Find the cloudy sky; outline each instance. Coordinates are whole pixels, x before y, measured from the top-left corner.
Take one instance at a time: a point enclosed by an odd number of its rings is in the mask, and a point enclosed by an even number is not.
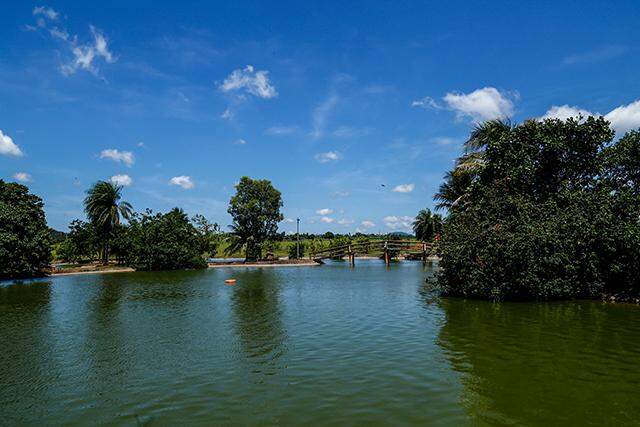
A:
[[[299,216],[304,231],[335,232],[407,230],[418,209],[433,206],[432,198],[446,169],[450,168],[474,122],[500,117],[518,122],[531,117],[569,117],[578,113],[606,115],[618,133],[640,126],[639,8],[636,1],[576,2],[399,2],[183,2],[162,5],[157,2],[4,2],[0,7],[0,179],[23,182],[44,199],[49,224],[62,231],[73,218],[83,218],[82,199],[88,186],[103,178],[124,186],[124,198],[138,209],[166,210],[178,205],[190,213],[201,213],[224,226],[231,222],[225,210],[235,182],[243,175],[270,179],[283,194],[285,219],[281,230],[292,231]]]

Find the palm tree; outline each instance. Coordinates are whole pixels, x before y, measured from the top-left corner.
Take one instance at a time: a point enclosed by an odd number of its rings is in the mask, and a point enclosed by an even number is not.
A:
[[[227,255],[231,255],[243,249],[245,252],[245,260],[257,260],[260,256],[260,248],[256,243],[252,232],[248,227],[244,227],[236,223],[229,226],[231,230],[227,239],[228,245],[225,251]]]
[[[88,218],[98,231],[102,240],[102,260],[104,264],[108,264],[110,242],[114,228],[120,224],[121,217],[127,220],[131,217],[133,210],[132,206],[128,202],[120,201],[122,187],[106,181],[98,181],[87,191],[87,195],[84,200],[85,212]]]
[[[490,142],[503,137],[513,130],[513,126],[510,121],[501,119],[494,119],[477,124],[472,131],[469,138],[465,143],[465,150],[467,153],[484,151]]]
[[[513,129],[513,125],[508,121],[497,119],[477,124],[465,144],[465,153],[457,159],[454,169],[446,173],[444,180],[434,198],[437,202],[436,209],[447,209],[460,208],[464,207],[465,196],[473,183],[481,173],[485,166],[485,150],[492,141],[506,137]]]
[[[444,182],[440,186],[438,191],[433,198],[437,201],[436,208],[439,209],[446,209],[450,210],[457,207],[461,206],[464,198],[471,186],[475,177],[473,173],[464,172],[457,169],[450,171],[445,174]]]
[[[413,223],[413,229],[417,239],[424,241],[430,241],[441,231],[442,225],[442,219],[440,215],[434,214],[428,209],[423,209],[417,215]]]

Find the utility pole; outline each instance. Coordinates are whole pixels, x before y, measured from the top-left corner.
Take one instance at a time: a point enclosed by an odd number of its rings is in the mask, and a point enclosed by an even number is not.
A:
[[[300,257],[299,235],[299,228],[300,218],[296,218],[296,259],[299,259]]]

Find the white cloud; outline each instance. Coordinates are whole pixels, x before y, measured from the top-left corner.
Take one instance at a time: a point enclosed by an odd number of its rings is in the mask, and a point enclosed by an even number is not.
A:
[[[412,183],[408,184],[403,184],[395,186],[392,191],[394,192],[405,193],[409,193],[413,191],[415,187],[416,186]]]
[[[25,183],[31,182],[31,175],[25,172],[18,172],[13,175],[13,178],[17,181]]]
[[[624,54],[628,50],[626,46],[604,46],[588,52],[570,55],[563,59],[563,63],[566,65],[572,65],[584,63],[594,63],[615,58]]]
[[[411,230],[414,218],[409,216],[386,216],[383,220],[385,224],[388,228],[396,230],[400,229]]]
[[[346,219],[344,218],[337,221],[337,223],[341,225],[350,225],[354,223],[354,221],[352,220]]]
[[[353,138],[362,137],[367,135],[371,133],[371,129],[367,128],[357,128],[346,126],[341,126],[332,133],[333,137],[341,138]]]
[[[265,134],[275,136],[283,136],[292,134],[296,132],[297,128],[294,126],[273,126],[265,130]]]
[[[71,55],[71,60],[61,65],[60,69],[63,74],[67,76],[73,74],[79,69],[88,71],[95,75],[98,74],[97,60],[102,59],[107,63],[114,63],[116,59],[108,47],[108,41],[105,35],[100,31],[91,25],[89,27],[93,41],[86,43],[80,43],[77,35],[70,35],[66,29],[55,26],[49,26],[47,22],[57,21],[60,14],[56,11],[49,7],[43,6],[38,6],[33,9],[33,14],[36,19],[37,27],[29,26],[26,27],[30,30],[36,31],[40,29],[49,33],[52,39],[62,42],[69,50]]]
[[[427,96],[419,100],[414,100],[411,105],[413,107],[419,107],[427,109],[429,108],[436,109],[442,109],[443,107],[439,104],[432,98]]]
[[[116,149],[104,149],[100,154],[100,158],[105,158],[110,159],[117,162],[121,162],[125,164],[130,167],[135,162],[135,158],[133,153],[128,151],[120,151]]]
[[[245,140],[241,138],[234,141],[235,146],[236,145],[244,145],[246,144],[246,140]]]
[[[333,223],[334,221],[334,219],[326,216],[324,216],[320,218],[320,222],[321,221],[325,223]]]
[[[446,137],[436,137],[431,139],[431,141],[438,145],[445,146],[454,145],[462,141],[459,140],[454,138]]]
[[[59,12],[58,12],[51,8],[46,6],[36,6],[38,7],[34,7],[33,12],[32,12],[34,16],[43,16],[52,21],[57,20],[59,16]]]
[[[337,95],[333,94],[314,109],[312,117],[313,125],[313,129],[310,134],[312,138],[317,139],[321,137],[324,133],[324,130],[328,117],[333,110],[339,102],[339,98]]]
[[[328,208],[324,208],[316,211],[317,214],[322,215],[328,215],[334,212],[333,211],[333,210]]]
[[[79,69],[85,70],[94,74],[98,74],[98,68],[94,63],[96,59],[103,58],[106,63],[111,63],[115,62],[115,58],[108,47],[108,42],[104,34],[94,27],[90,25],[90,30],[93,37],[93,43],[81,44],[77,44],[77,35],[70,39],[69,43],[74,59],[69,63],[62,65],[61,69],[64,75],[69,75],[73,74]]]
[[[292,218],[285,218],[283,221],[287,223],[292,223],[296,222],[296,220]]]
[[[360,225],[365,228],[371,228],[375,227],[375,223],[369,220],[363,220]]]
[[[577,118],[581,116],[585,119],[590,116],[600,116],[600,114],[591,112],[574,106],[570,106],[567,104],[560,106],[553,106],[540,118],[541,120],[548,119],[553,119],[566,120],[570,118]]]
[[[346,197],[350,196],[350,192],[346,191],[336,191],[331,194],[331,197],[337,198],[338,197]]]
[[[326,163],[339,160],[341,158],[341,154],[339,152],[335,151],[328,151],[330,152],[319,153],[315,155],[316,160],[321,163]]]
[[[50,35],[54,38],[56,38],[64,41],[68,41],[70,37],[68,32],[65,30],[54,27],[49,30]]]
[[[269,82],[268,71],[255,71],[253,66],[248,65],[243,69],[238,69],[233,71],[223,82],[219,87],[223,92],[227,92],[239,90],[243,90],[253,95],[266,99],[272,98],[277,96],[276,88]]]
[[[184,189],[190,189],[194,187],[194,183],[191,178],[190,176],[186,176],[182,175],[184,176],[178,176],[171,178],[169,182],[171,184],[169,185],[174,185],[182,187]]]
[[[514,111],[514,106],[512,101],[504,94],[492,87],[486,87],[474,91],[468,94],[453,92],[447,93],[443,98],[449,109],[453,110],[459,118],[469,117],[475,122],[480,122],[494,119],[507,118],[513,115]]]
[[[13,142],[12,138],[4,134],[0,129],[0,155],[7,155],[12,156],[19,157],[23,156],[23,152],[21,150],[18,145]]]
[[[616,132],[617,136],[621,136],[629,130],[640,128],[640,99],[629,104],[619,106],[603,116],[611,124],[611,128]],[[581,115],[585,118],[589,116],[599,117],[601,114],[592,112],[578,107],[565,104],[561,106],[553,106],[540,118],[543,119],[553,118],[563,120]]]
[[[110,178],[110,181],[114,184],[125,187],[131,185],[133,181],[131,177],[129,175],[123,174],[118,174],[120,175],[115,175]]]
[[[228,120],[232,120],[234,116],[234,115],[233,111],[229,108],[227,108],[221,115],[220,117],[223,119]]]
[[[626,132],[640,127],[640,100],[637,100],[627,105],[620,106],[605,115],[605,119],[611,123],[611,127],[615,130],[618,136],[622,136]]]

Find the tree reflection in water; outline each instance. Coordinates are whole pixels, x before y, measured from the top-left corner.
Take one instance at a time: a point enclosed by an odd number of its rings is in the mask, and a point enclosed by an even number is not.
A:
[[[0,424],[20,424],[26,421],[20,417],[40,402],[52,398],[50,386],[56,379],[57,374],[55,361],[56,355],[51,352],[51,331],[48,327],[48,320],[51,302],[51,285],[49,281],[37,280],[5,285],[0,283],[0,342],[2,346],[0,353],[0,408],[8,414],[13,414],[17,418],[3,418]]]
[[[640,356],[640,324],[638,312],[628,307],[607,305],[597,302],[531,303],[497,303],[442,298],[439,303],[445,314],[445,322],[439,333],[438,342],[454,369],[462,374],[462,380],[465,390],[460,400],[473,418],[493,424],[554,425],[573,424],[618,425],[636,422],[640,417],[640,395],[637,388],[640,383],[640,372],[636,363]]]
[[[236,276],[238,280],[237,284],[233,286],[232,297],[232,303],[235,327],[247,360],[254,365],[250,368],[254,374],[272,375],[284,367],[279,361],[286,352],[286,344],[287,334],[282,319],[283,314],[280,305],[280,286],[273,272],[265,272],[259,269],[243,272]]]

